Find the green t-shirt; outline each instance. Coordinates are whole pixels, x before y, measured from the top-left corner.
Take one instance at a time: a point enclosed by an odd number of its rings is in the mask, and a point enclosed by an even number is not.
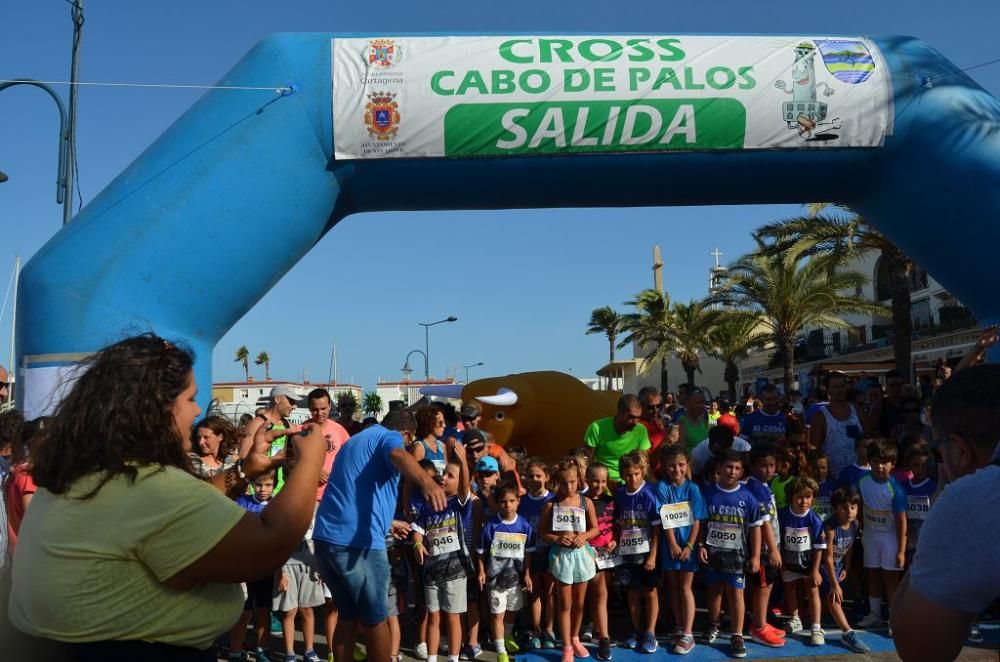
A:
[[[34,496],[21,526],[14,560],[13,587],[9,614],[12,624],[29,635],[73,643],[115,640],[141,640],[206,649],[236,622],[242,610],[243,596],[239,583],[206,583],[178,592],[162,583],[210,551],[245,515],[245,511],[213,486],[177,468],[141,467],[134,485],[121,475],[107,482],[91,500],[79,499],[96,485],[100,474],[90,474],[76,481],[65,495],[55,495],[41,487]]]
[[[585,434],[584,441],[586,445],[595,449],[593,460],[607,466],[609,476],[609,480],[620,481],[620,476],[618,468],[619,460],[622,456],[635,450],[648,450],[651,446],[645,426],[638,424],[623,435],[619,435],[614,426],[614,417],[595,420],[588,428]]]

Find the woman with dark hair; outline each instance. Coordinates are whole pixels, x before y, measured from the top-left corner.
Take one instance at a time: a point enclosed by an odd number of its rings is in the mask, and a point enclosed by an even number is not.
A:
[[[239,444],[235,429],[228,420],[220,416],[211,415],[204,418],[196,424],[192,432],[192,451],[189,456],[194,474],[212,484],[234,499],[245,493],[248,482],[240,476]]]
[[[298,462],[281,493],[260,513],[248,513],[211,486],[192,475],[190,429],[200,412],[196,399],[192,353],[146,333],[109,346],[88,359],[32,451],[32,474],[38,489],[22,523],[14,563],[10,621],[30,638],[7,649],[19,659],[88,660],[215,660],[210,644],[238,619],[244,601],[239,583],[275,572],[300,543],[312,518],[325,441],[313,427],[291,437]],[[263,431],[254,438],[255,449],[270,444],[269,432]]]
[[[41,417],[25,423],[20,412],[13,410],[0,415],[0,428],[18,424],[19,438],[12,443],[11,474],[4,488],[7,513],[8,537],[8,549],[11,556],[16,548],[17,536],[26,511],[37,489],[31,474],[30,455],[30,448],[50,420],[50,417]]]

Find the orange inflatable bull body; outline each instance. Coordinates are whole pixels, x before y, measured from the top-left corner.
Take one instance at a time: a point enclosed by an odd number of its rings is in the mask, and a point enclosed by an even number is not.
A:
[[[501,445],[520,445],[525,447],[529,455],[537,455],[553,460],[560,458],[573,448],[582,444],[586,429],[594,420],[614,415],[619,396],[616,392],[595,391],[570,375],[554,371],[537,371],[476,380],[466,385],[431,386],[420,391],[427,395],[461,398],[466,403],[475,402],[481,406],[483,411],[480,428],[491,434],[495,442]]]

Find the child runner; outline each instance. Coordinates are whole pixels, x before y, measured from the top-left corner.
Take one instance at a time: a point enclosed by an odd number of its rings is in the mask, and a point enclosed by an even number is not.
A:
[[[512,635],[515,615],[523,607],[523,590],[531,591],[530,557],[535,547],[535,533],[525,519],[517,514],[519,500],[517,483],[511,482],[495,488],[494,496],[499,511],[491,516],[483,528],[478,547],[478,581],[482,590],[488,590],[497,662],[509,662],[508,648],[514,654],[519,649]]]
[[[606,467],[598,462],[588,465],[587,476],[588,493],[594,504],[599,534],[589,541],[597,555],[597,571],[595,577],[589,583],[588,594],[591,610],[592,627],[596,628],[598,639],[597,659],[604,661],[611,659],[610,637],[608,623],[607,604],[612,582],[612,574],[610,570],[621,563],[613,530],[614,516],[614,499],[608,490],[608,472]],[[580,639],[586,641],[592,639],[585,627]]]
[[[813,502],[813,509],[824,522],[832,514],[831,495],[838,486],[836,479],[829,474],[829,462],[824,453],[818,449],[813,449],[807,455],[808,464],[810,477],[817,483],[819,492]]]
[[[229,660],[233,662],[244,659],[243,650],[247,627],[252,615],[255,619],[256,649],[256,659],[267,660],[266,643],[269,637],[270,611],[274,578],[269,574],[262,578],[246,584],[247,598],[240,618],[230,631]],[[258,513],[270,502],[273,493],[276,473],[272,470],[258,476],[253,482],[253,494],[249,496],[244,495],[237,498],[235,502],[249,512]]]
[[[803,596],[808,598],[811,621],[810,645],[819,646],[825,644],[825,636],[821,624],[821,605],[819,588],[822,582],[820,569],[827,543],[823,528],[823,521],[812,509],[814,495],[819,492],[815,481],[807,477],[801,477],[791,484],[788,489],[789,505],[779,510],[779,520],[782,537],[782,576],[786,603],[791,614],[787,629],[791,633],[801,632],[803,628],[799,613],[799,591],[801,587]]]
[[[536,533],[536,553],[531,555],[532,590],[530,597],[532,632],[529,643],[530,648],[555,648],[555,636],[553,632],[552,580],[548,570],[548,545]],[[533,531],[540,532],[541,514],[544,506],[555,497],[547,488],[550,478],[548,466],[542,458],[534,457],[525,461],[525,473],[523,483],[527,490],[526,495],[520,499],[518,514],[527,520]]]
[[[626,590],[630,617],[634,632],[624,645],[645,653],[654,653],[658,647],[654,632],[659,610],[658,591],[657,557],[660,537],[657,530],[660,524],[659,509],[653,489],[643,480],[648,470],[648,461],[644,451],[633,451],[622,456],[619,461],[619,473],[623,482],[615,492],[615,527],[622,564],[615,570],[620,586]],[[641,619],[643,606],[646,610],[646,621]]]
[[[907,496],[901,485],[890,475],[896,460],[896,446],[879,438],[871,442],[867,448],[867,457],[871,467],[871,474],[861,478],[858,484],[858,490],[862,503],[864,524],[863,529],[864,565],[868,572],[869,614],[858,623],[858,627],[870,628],[881,624],[881,590],[884,586],[887,604],[891,606],[905,562],[907,531]]]
[[[597,520],[593,502],[578,492],[584,477],[576,461],[566,457],[555,465],[553,473],[556,484],[556,497],[543,509],[541,534],[550,544],[550,571],[558,587],[559,625],[563,643],[563,662],[573,662],[574,657],[589,658],[589,653],[578,638],[582,622],[585,597],[589,581],[596,575],[595,553],[588,541],[598,534]]]
[[[906,449],[906,455],[903,462],[914,476],[903,484],[903,489],[906,493],[906,564],[909,565],[917,548],[917,540],[920,536],[920,530],[931,509],[931,498],[937,490],[937,484],[927,476],[927,464],[930,459],[930,452],[926,443],[921,441],[914,444]]]
[[[464,539],[464,524],[471,514],[471,499],[469,475],[465,452],[452,437],[446,443],[448,460],[442,480],[442,487],[449,500],[444,510],[434,511],[420,495],[414,495],[413,500],[416,516],[412,526],[414,533],[414,551],[418,562],[423,568],[424,591],[428,615],[427,628],[428,662],[437,662],[440,634],[440,612],[445,611],[447,622],[448,652],[450,662],[458,662],[461,641],[461,616],[467,609],[467,581],[469,558]]]
[[[315,637],[315,619],[314,608],[322,606],[325,601],[322,581],[319,574],[317,561],[313,552],[311,539],[313,524],[310,525],[305,537],[280,570],[274,590],[272,608],[274,612],[283,612],[281,621],[283,642],[285,651],[284,662],[295,662],[297,658],[294,651],[296,615],[301,617],[305,662],[320,662],[320,658],[314,649]]]
[[[751,474],[745,485],[763,509],[759,571],[748,579],[751,591],[751,602],[750,611],[752,618],[750,633],[753,641],[771,647],[780,647],[784,645],[784,632],[768,623],[767,618],[770,596],[774,583],[780,579],[781,560],[780,535],[775,498],[767,484],[775,476],[777,448],[768,444],[759,444],[750,450],[748,457]]]
[[[843,469],[838,477],[838,485],[842,487],[849,487],[856,489],[858,482],[862,477],[871,473],[871,467],[868,460],[867,453],[867,448],[873,439],[861,437],[855,440],[855,452],[857,457],[857,461]]]
[[[718,637],[723,593],[725,593],[733,629],[730,639],[731,656],[741,658],[746,656],[743,628],[745,611],[744,592],[746,570],[755,577],[760,569],[761,529],[766,511],[746,486],[739,484],[743,474],[743,460],[740,453],[728,449],[719,458],[719,482],[706,488],[704,495],[708,518],[704,533],[700,533],[699,561],[709,567],[704,576],[708,587],[708,612],[710,624],[705,634],[706,643],[711,643]]]
[[[851,627],[843,609],[844,595],[841,585],[847,576],[851,559],[851,551],[858,534],[859,528],[857,517],[860,498],[852,488],[838,488],[831,497],[833,513],[824,523],[824,528],[827,544],[824,554],[824,563],[820,570],[824,580],[820,590],[825,596],[828,610],[843,633],[842,642],[851,650],[858,653],[868,653],[871,649],[858,638],[857,634]]]
[[[675,621],[675,631],[671,642],[675,653],[683,655],[690,653],[695,646],[693,628],[696,606],[692,586],[694,574],[698,569],[698,559],[694,549],[702,524],[708,517],[701,491],[695,484],[687,479],[689,464],[687,454],[682,446],[661,446],[658,463],[665,477],[658,482],[655,489],[663,535],[660,567],[665,573],[671,608]]]
[[[779,510],[787,506],[790,500],[786,494],[787,488],[798,477],[792,474],[793,466],[793,454],[791,450],[782,448],[778,448],[775,453],[776,463],[776,474],[769,482],[769,486],[774,496],[776,508]]]

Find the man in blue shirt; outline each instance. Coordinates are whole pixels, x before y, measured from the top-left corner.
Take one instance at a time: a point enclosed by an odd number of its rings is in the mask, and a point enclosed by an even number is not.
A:
[[[336,660],[351,660],[359,620],[366,626],[369,659],[388,660],[391,653],[387,598],[390,573],[384,538],[391,532],[404,537],[410,532],[407,524],[393,519],[401,474],[418,486],[427,502],[436,510],[444,509],[446,501],[444,492],[405,450],[404,440],[413,441],[417,425],[411,413],[402,410],[389,413],[382,422],[355,435],[339,452],[317,512],[313,538],[316,543],[316,554],[324,581],[330,589],[340,615],[334,635],[333,652]]]

